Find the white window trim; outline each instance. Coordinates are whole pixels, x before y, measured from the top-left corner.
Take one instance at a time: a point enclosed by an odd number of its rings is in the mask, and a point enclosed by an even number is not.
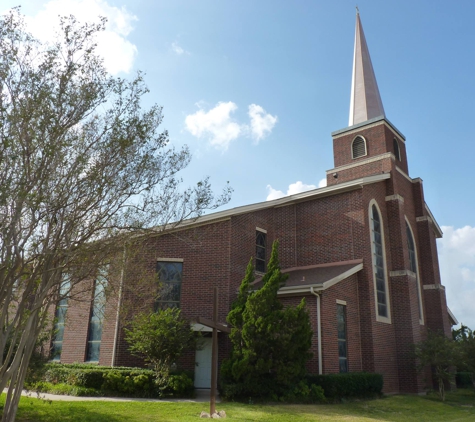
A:
[[[166,258],[160,257],[155,260],[158,262],[184,262],[184,259],[182,258]]]
[[[361,135],[356,135],[358,136],[355,136],[351,144],[351,151],[352,159],[356,159],[367,156],[368,154],[367,146],[367,142],[365,138]],[[358,138],[364,139],[363,140],[364,142],[365,152],[363,155],[356,157],[354,156],[353,151],[353,147],[354,141]]]
[[[419,322],[421,326],[425,324],[424,319],[424,310],[422,296],[421,282],[419,268],[418,250],[417,246],[416,241],[412,227],[407,218],[407,216],[405,216],[406,223],[408,226],[411,233],[414,245],[414,248],[416,263],[417,288],[419,292],[419,297],[418,297],[420,309],[421,311],[421,318],[419,318]]]
[[[369,204],[368,211],[370,237],[372,261],[372,270],[373,284],[375,307],[376,321],[391,324],[391,312],[389,288],[388,277],[387,263],[384,230],[384,223],[381,211],[375,199],[372,199]],[[384,279],[386,292],[387,309],[388,313],[388,317],[380,316],[378,312],[377,289],[375,273],[376,262],[375,259],[375,251],[373,233],[372,208],[373,205],[375,205],[380,217],[381,227],[382,246],[383,250]]]

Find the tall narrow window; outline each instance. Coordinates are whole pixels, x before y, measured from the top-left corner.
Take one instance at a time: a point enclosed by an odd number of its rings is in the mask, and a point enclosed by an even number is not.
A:
[[[383,246],[382,223],[377,207],[373,203],[372,208],[372,227],[373,255],[374,274],[376,287],[376,294],[377,312],[378,316],[385,318],[389,317],[387,298],[386,281]]]
[[[182,282],[183,262],[167,261],[159,261],[157,264],[157,270],[158,280],[160,284],[159,291],[159,296],[155,303],[155,310],[180,307],[181,286]]]
[[[60,287],[60,299],[57,305],[55,313],[55,318],[53,328],[53,335],[51,352],[51,356],[52,360],[56,361],[60,361],[61,357],[63,339],[64,335],[64,331],[66,314],[68,306],[68,297],[70,290],[70,280],[69,275],[63,275],[63,280]]]
[[[266,233],[260,230],[256,230],[256,248],[255,267],[256,271],[263,273],[266,271]]]
[[[347,345],[347,339],[346,316],[346,305],[337,304],[337,320],[338,342],[339,368],[339,370],[342,374],[348,372]]]
[[[105,307],[106,299],[105,291],[107,284],[106,269],[102,268],[99,273],[94,283],[94,293],[91,310],[89,325],[88,340],[86,354],[86,362],[99,362],[101,341]]]
[[[393,141],[393,147],[395,156],[398,161],[402,161],[401,160],[400,150],[398,142],[396,138],[394,138]]]
[[[420,289],[420,282],[418,277],[417,262],[416,256],[415,245],[411,229],[406,221],[406,229],[408,244],[409,260],[410,270],[415,274],[416,278],[416,284],[418,303],[419,314],[419,318],[422,322],[423,317],[422,312],[421,296]]]
[[[352,147],[352,156],[353,158],[357,158],[368,155],[367,154],[366,145],[366,142],[364,138],[360,136],[358,136],[353,140]]]

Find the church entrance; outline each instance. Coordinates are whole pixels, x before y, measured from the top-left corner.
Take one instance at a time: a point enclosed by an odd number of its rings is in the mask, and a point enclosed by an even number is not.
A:
[[[200,388],[209,389],[211,386],[211,372],[212,350],[212,337],[203,337],[201,340],[202,345],[201,350],[197,350],[195,360],[196,364],[195,369],[195,377],[194,384],[195,388]]]

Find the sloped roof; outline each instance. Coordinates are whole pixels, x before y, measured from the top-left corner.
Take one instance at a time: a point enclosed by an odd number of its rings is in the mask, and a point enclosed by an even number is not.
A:
[[[283,296],[308,294],[312,291],[322,291],[345,279],[359,271],[363,268],[363,262],[361,258],[355,260],[307,266],[289,268],[281,271],[289,276],[284,286],[280,288],[278,295]],[[257,290],[262,286],[262,277],[257,279],[252,283],[252,287]]]

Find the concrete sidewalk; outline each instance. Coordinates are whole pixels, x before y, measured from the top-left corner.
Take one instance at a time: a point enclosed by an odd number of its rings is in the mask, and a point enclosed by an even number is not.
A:
[[[158,399],[136,398],[110,397],[81,397],[65,395],[57,395],[45,393],[37,393],[33,391],[29,391],[23,390],[21,395],[33,398],[39,398],[44,400],[59,401],[97,401],[120,402],[209,402],[210,398],[210,389],[195,389],[196,394],[195,398],[189,399]],[[215,402],[220,403],[219,395]],[[7,389],[3,392],[6,393]]]

